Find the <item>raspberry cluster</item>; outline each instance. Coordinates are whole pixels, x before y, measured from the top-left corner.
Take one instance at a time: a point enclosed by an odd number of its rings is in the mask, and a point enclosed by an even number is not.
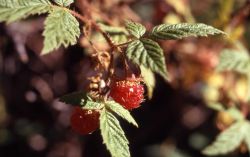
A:
[[[140,84],[140,79],[133,78],[129,79],[127,78],[126,80],[116,81],[113,82],[111,86],[110,93],[110,97],[112,97],[116,102],[120,104],[125,108],[129,110],[133,109],[138,108],[143,101],[144,97],[144,88],[142,84]],[[72,113],[71,118],[70,120],[72,129],[76,132],[80,134],[85,135],[91,133],[96,130],[99,126],[99,119],[100,113],[98,112],[99,111],[82,109],[82,108],[78,106],[79,107],[75,107]]]

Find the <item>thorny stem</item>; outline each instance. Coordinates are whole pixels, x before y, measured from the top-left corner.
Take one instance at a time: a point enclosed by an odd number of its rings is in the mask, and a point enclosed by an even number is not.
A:
[[[125,75],[127,78],[129,70],[129,65],[127,61],[126,57],[121,48],[118,47],[118,52],[120,52],[123,58],[125,69],[124,68],[125,72]]]
[[[72,14],[74,16],[81,20],[82,22],[87,23],[90,21],[90,20],[78,13],[77,12],[67,8],[63,8]]]
[[[66,10],[69,12],[74,16],[81,20],[84,23],[91,23],[93,27],[103,35],[105,39],[108,43],[111,48],[111,49],[116,48],[118,48],[113,42],[110,36],[104,31],[103,31],[97,23],[91,19],[89,19],[75,11],[64,7],[62,8]]]
[[[114,52],[118,52],[121,53],[124,62],[125,70],[125,75],[128,76],[129,68],[128,62],[127,62],[125,54],[123,52],[122,47],[128,45],[131,41],[122,44],[116,45],[115,45],[108,33],[102,30],[102,28],[92,19],[91,15],[84,16],[73,10],[67,8],[63,8],[67,11],[80,20],[84,23],[89,25],[90,26],[94,27],[94,29],[95,29],[102,34],[105,39],[110,47],[110,61],[108,69],[108,76],[106,80],[105,80],[107,84],[110,84],[110,79],[113,75],[114,73]],[[98,51],[90,40],[89,38],[89,41],[92,47],[96,51]],[[104,94],[104,99],[108,98],[107,97],[108,92],[106,92],[101,94]],[[84,32],[85,35],[88,36],[87,32]]]
[[[113,42],[111,38],[108,33],[107,33],[100,28],[100,27],[96,22],[92,21],[92,24],[96,30],[100,32],[104,37],[105,39],[108,43],[112,50],[113,49],[117,49],[118,48]]]

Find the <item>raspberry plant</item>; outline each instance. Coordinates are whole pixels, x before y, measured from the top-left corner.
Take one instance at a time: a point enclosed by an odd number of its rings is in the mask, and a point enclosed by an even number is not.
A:
[[[223,100],[211,101],[208,102],[208,107],[218,111],[218,121],[227,127],[221,129],[225,130],[219,134],[214,142],[203,150],[203,153],[207,155],[222,155],[230,153],[234,151],[239,147],[246,146],[249,151],[250,145],[250,133],[249,135],[250,123],[247,119],[248,111],[247,107],[250,96],[250,89],[249,91],[250,79],[249,71],[250,65],[250,59],[247,51],[245,47],[239,43],[236,43],[234,47],[229,49],[230,48],[223,49],[220,55],[220,61],[217,67],[217,72],[231,72],[235,74],[239,74],[245,76],[247,81],[247,91],[241,96],[242,94],[238,95],[237,92],[230,98],[231,100],[226,104],[221,101]]]
[[[220,30],[202,23],[161,24],[152,28],[146,28],[143,24],[129,20],[124,19],[125,21],[116,25],[113,25],[101,18],[92,15],[89,11],[77,12],[73,0],[0,0],[0,22],[5,22],[10,23],[29,17],[27,16],[45,14],[46,18],[44,24],[44,29],[43,33],[44,39],[43,49],[41,54],[45,55],[50,53],[62,46],[65,48],[77,44],[79,37],[82,36],[88,41],[84,48],[88,49],[92,58],[96,61],[96,69],[97,75],[90,78],[89,90],[84,92],[78,92],[61,97],[60,101],[70,104],[78,106],[72,114],[71,123],[73,129],[82,134],[92,133],[99,126],[104,143],[111,154],[112,157],[130,157],[129,144],[124,132],[119,123],[117,115],[137,127],[138,125],[130,113],[129,110],[139,107],[143,100],[144,89],[140,82],[129,79],[131,74],[138,78],[142,78],[147,87],[148,97],[151,99],[155,82],[153,73],[157,73],[167,81],[170,79],[165,61],[163,50],[160,43],[163,40],[179,40],[190,36],[197,37],[205,37],[209,35],[226,34]],[[236,122],[225,131],[221,133],[213,144],[205,149],[203,152],[208,155],[224,154],[233,150],[244,140],[249,147],[250,143],[248,131],[250,127],[249,123],[245,118],[240,116]],[[222,53],[221,62],[218,69],[223,70],[232,70],[247,73],[249,66],[249,57],[245,55],[236,55],[228,51]],[[119,59],[123,61],[124,67],[124,75],[118,76],[114,62]],[[107,47],[99,50],[98,43],[92,41],[95,37],[104,39],[100,41],[106,43]],[[245,61],[247,68],[241,66]],[[130,67],[135,66],[138,72]],[[122,79],[116,83],[117,78]],[[236,133],[240,133],[239,137]]]

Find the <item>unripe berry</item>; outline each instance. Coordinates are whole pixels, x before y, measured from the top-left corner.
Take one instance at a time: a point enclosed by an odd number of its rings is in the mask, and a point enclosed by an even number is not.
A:
[[[120,104],[125,108],[129,110],[136,108],[138,108],[143,101],[144,97],[143,95],[144,93],[144,89],[143,85],[140,84],[140,80],[138,79],[126,79],[128,80],[116,81],[111,85],[110,95],[116,102]]]
[[[92,110],[87,110],[83,109],[80,107],[75,107],[75,108],[71,116],[71,118],[70,120],[72,129],[76,132],[83,135],[92,133],[94,131],[99,127],[99,112]]]

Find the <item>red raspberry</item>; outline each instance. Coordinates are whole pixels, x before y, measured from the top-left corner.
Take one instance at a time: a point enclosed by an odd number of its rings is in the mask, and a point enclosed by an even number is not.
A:
[[[71,126],[74,131],[78,133],[83,135],[91,133],[96,130],[99,126],[99,112],[92,110],[87,110],[83,109],[80,107],[75,107],[75,108],[71,116],[70,122],[71,120]]]
[[[114,82],[111,86],[110,95],[116,102],[120,104],[125,108],[129,110],[136,108],[138,108],[143,101],[144,95],[143,97],[144,89],[143,85],[140,84],[140,80],[138,79],[132,79],[134,78],[130,79],[119,81]]]

